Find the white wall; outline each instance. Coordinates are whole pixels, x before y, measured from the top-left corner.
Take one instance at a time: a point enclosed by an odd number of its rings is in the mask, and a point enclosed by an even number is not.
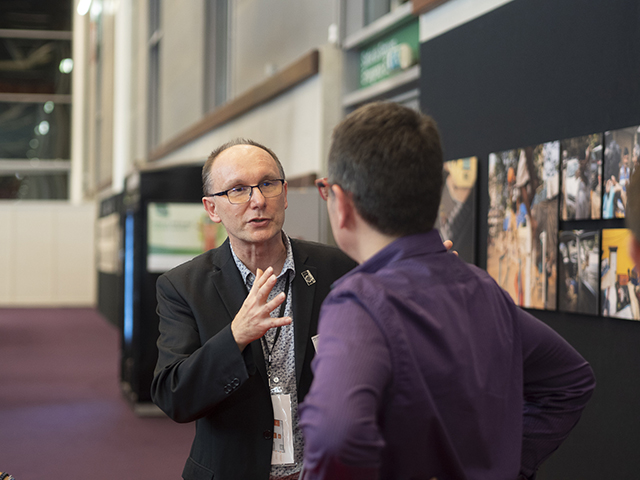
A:
[[[425,42],[491,11],[514,0],[450,0],[445,3],[420,16],[420,42]]]
[[[231,41],[232,61],[232,90],[234,95],[239,95],[267,78],[270,69],[279,70],[318,46],[327,43],[329,26],[338,19],[337,4],[336,0],[233,0],[231,9],[233,37]]]
[[[94,228],[96,209],[94,204],[74,205],[64,202],[0,202],[0,307],[67,306],[94,306],[96,295],[96,276],[94,254]]]
[[[319,76],[315,76],[289,91],[244,115],[199,138],[182,148],[168,155],[153,165],[192,163],[203,163],[211,152],[218,146],[236,137],[250,138],[269,147],[278,155],[288,177],[321,171],[323,165],[321,129],[321,84]]]
[[[160,99],[161,118],[160,123],[160,143],[166,142],[185,129],[202,118],[204,107],[204,46],[205,8],[203,0],[165,0],[162,4],[162,37],[160,49],[161,60]]]

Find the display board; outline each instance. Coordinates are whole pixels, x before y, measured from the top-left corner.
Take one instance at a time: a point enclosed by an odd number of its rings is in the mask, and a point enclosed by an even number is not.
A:
[[[201,202],[188,203],[184,202],[148,202],[147,207],[147,271],[151,273],[163,273],[181,264],[206,251],[221,245],[227,237],[226,229],[219,223],[215,223],[210,219]]]
[[[551,326],[577,348],[593,366],[599,385],[577,428],[561,448],[543,466],[537,480],[574,479],[637,479],[640,463],[635,447],[640,443],[640,420],[636,407],[640,392],[640,322],[623,320],[615,314],[634,309],[626,297],[637,278],[632,270],[622,272],[619,244],[613,259],[608,243],[609,230],[624,229],[624,203],[621,192],[613,200],[611,218],[598,218],[597,199],[604,199],[608,179],[613,190],[624,183],[627,172],[622,158],[627,147],[631,171],[635,146],[634,129],[640,122],[640,3],[635,0],[588,1],[516,0],[421,45],[421,108],[435,118],[441,131],[446,158],[478,157],[478,214],[476,262],[481,268],[495,268],[489,243],[506,218],[496,216],[495,172],[490,170],[490,154],[506,157],[517,178],[518,151],[560,141],[560,150],[556,245],[557,310],[528,310]],[[543,270],[541,247],[532,255],[531,268]],[[602,167],[601,193],[592,181]],[[614,149],[607,157],[606,145],[619,144],[619,157]],[[620,244],[619,232],[614,232],[612,241]],[[597,274],[592,266],[596,259],[601,265]],[[516,199],[515,224],[520,211]],[[529,284],[540,281],[532,275]],[[587,155],[585,141],[592,147]],[[601,134],[603,140],[588,137]],[[594,289],[594,275],[600,285]]]
[[[475,251],[476,243],[475,238],[477,207],[477,190],[476,186],[477,178],[477,158],[471,157],[454,160],[445,161],[443,167],[443,174],[444,180],[436,227],[439,231],[442,239],[452,241],[460,257],[469,263],[475,263]]]

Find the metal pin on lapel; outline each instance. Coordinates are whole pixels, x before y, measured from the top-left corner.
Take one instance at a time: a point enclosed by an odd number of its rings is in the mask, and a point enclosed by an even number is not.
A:
[[[301,274],[308,286],[310,286],[317,282],[309,270],[307,270],[302,272],[301,273]]]

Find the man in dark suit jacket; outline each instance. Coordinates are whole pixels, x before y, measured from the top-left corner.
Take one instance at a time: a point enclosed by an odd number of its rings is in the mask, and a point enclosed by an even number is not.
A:
[[[259,480],[297,478],[302,457],[301,444],[295,444],[297,464],[272,466],[274,419],[268,369],[278,368],[293,380],[292,397],[293,415],[309,389],[312,378],[310,363],[315,351],[311,338],[316,335],[319,309],[333,282],[356,265],[335,247],[287,238],[282,230],[287,190],[282,167],[273,151],[252,141],[239,139],[224,145],[213,152],[203,168],[204,206],[212,220],[225,226],[229,237],[225,243],[166,273],[157,282],[158,307],[160,335],[158,341],[159,356],[152,385],[152,399],[165,413],[178,422],[196,421],[196,435],[183,474],[184,479]],[[265,360],[265,352],[274,353],[274,366]],[[287,334],[290,338],[289,351],[279,351],[285,348]],[[271,334],[268,344],[260,342]],[[293,434],[299,434],[296,420]]]

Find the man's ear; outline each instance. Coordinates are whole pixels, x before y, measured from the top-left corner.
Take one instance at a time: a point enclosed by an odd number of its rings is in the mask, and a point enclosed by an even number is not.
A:
[[[288,193],[288,184],[285,180],[283,184],[284,196],[284,206],[285,210],[287,209],[288,205],[287,195]]]
[[[215,223],[220,223],[221,219],[217,213],[214,201],[212,198],[204,197],[202,199],[203,205],[210,219]]]
[[[629,243],[629,253],[631,258],[636,266],[640,269],[640,243],[638,239],[632,234]]]
[[[346,192],[338,185],[332,185],[331,188],[334,195],[335,207],[337,215],[338,227],[342,229],[351,227],[354,225],[356,212],[351,193]]]

